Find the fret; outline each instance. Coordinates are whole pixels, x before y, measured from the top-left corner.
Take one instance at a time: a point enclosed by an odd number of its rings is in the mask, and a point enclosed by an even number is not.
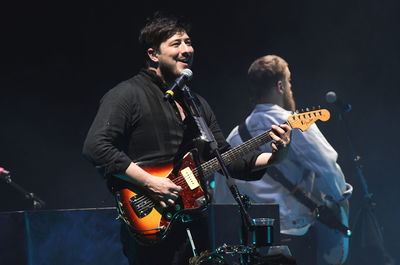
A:
[[[234,161],[247,154],[259,146],[272,140],[272,139],[269,135],[270,130],[257,136],[245,142],[240,145],[229,150],[221,155],[224,163],[228,165]],[[202,164],[195,169],[195,175],[199,174],[199,171],[203,172],[204,176],[207,176],[221,169],[221,167],[217,158],[214,158]]]
[[[271,130],[269,130],[253,138],[248,140],[240,145],[229,150],[221,155],[224,163],[228,165],[234,161],[247,154],[259,146],[268,142],[273,139],[268,135]],[[315,110],[302,113],[295,113],[289,116],[287,121],[285,123],[289,125],[292,129],[297,128],[303,131],[307,130],[314,122],[318,120],[325,121],[329,120],[330,114],[328,110],[325,109]],[[216,158],[214,158],[200,165],[195,169],[196,175],[201,171],[202,171],[205,177],[221,169],[219,162]]]

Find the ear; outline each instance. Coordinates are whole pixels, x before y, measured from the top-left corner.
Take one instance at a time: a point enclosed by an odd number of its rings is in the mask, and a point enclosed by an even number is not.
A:
[[[154,62],[158,62],[158,53],[152,48],[148,48],[147,53],[147,54],[152,61]]]
[[[284,92],[284,87],[285,89],[284,84],[284,82],[280,80],[277,82],[277,91],[279,94],[283,94]]]

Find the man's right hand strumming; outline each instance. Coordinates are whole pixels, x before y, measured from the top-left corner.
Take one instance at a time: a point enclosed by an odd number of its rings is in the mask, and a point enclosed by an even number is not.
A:
[[[151,176],[146,182],[145,187],[149,193],[152,198],[159,202],[160,205],[165,208],[170,205],[175,205],[175,200],[179,197],[178,193],[182,191],[182,188],[173,183],[170,179],[161,177]]]
[[[174,205],[175,201],[178,197],[179,192],[183,191],[181,187],[172,182],[169,178],[158,177],[150,174],[144,170],[136,164],[132,162],[126,170],[125,172],[126,174],[116,176],[135,185],[144,188],[153,199],[165,208],[170,205]]]

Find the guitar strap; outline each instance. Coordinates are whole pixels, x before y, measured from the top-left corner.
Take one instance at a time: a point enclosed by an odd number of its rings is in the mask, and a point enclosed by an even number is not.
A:
[[[285,188],[291,192],[296,199],[307,207],[313,212],[318,206],[318,203],[316,203],[316,200],[308,196],[307,193],[302,190],[296,185],[289,181],[284,175],[277,167],[273,166],[268,166],[266,169],[268,175],[276,181],[282,184]],[[241,138],[243,142],[244,142],[252,138],[246,126],[245,121],[238,126],[238,131]]]
[[[341,223],[335,216],[331,209],[324,205],[320,205],[317,199],[313,198],[311,194],[304,191],[299,187],[288,180],[285,176],[277,167],[273,166],[267,166],[266,171],[271,178],[278,182],[290,192],[297,200],[308,208],[315,216],[320,222],[332,228],[340,231],[346,235],[348,228]],[[243,142],[244,142],[252,138],[246,126],[245,121],[238,126],[238,131],[241,138]]]

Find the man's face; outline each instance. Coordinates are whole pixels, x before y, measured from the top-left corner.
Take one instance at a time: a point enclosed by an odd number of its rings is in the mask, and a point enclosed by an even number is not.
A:
[[[175,78],[180,75],[183,69],[191,67],[193,60],[194,49],[191,44],[191,41],[187,33],[183,32],[179,32],[174,35],[165,41],[160,44],[159,50],[156,54],[158,61],[158,68],[160,75],[167,80],[173,78]]]
[[[294,102],[293,94],[291,88],[291,74],[288,68],[289,67],[286,67],[285,72],[285,77],[283,81],[284,88],[283,99],[283,108],[290,111],[294,112],[296,107],[295,100]]]

